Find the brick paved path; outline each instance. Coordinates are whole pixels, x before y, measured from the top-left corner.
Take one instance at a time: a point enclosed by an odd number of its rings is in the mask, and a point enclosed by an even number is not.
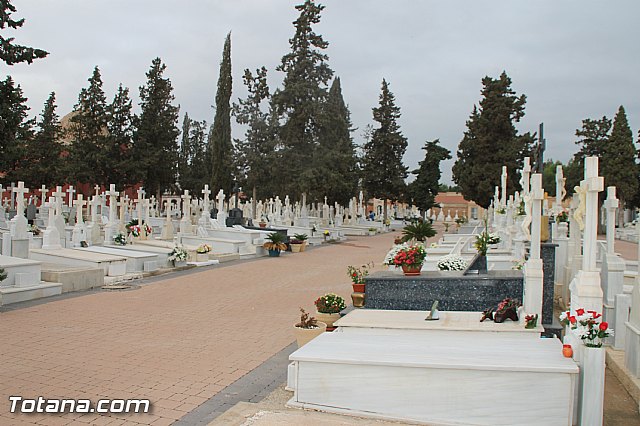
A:
[[[373,261],[379,265],[397,232],[370,237],[351,238],[347,243],[330,245],[276,258],[263,258],[164,278],[131,291],[94,293],[0,313],[0,424],[110,424],[168,424],[180,418],[294,341],[292,327],[299,317],[298,306],[313,312],[313,300],[328,291],[335,291],[350,302],[351,285],[345,267]],[[101,416],[96,414],[9,414],[9,395],[19,395],[25,398],[82,398],[94,401],[103,398],[149,398],[155,406],[151,414]]]

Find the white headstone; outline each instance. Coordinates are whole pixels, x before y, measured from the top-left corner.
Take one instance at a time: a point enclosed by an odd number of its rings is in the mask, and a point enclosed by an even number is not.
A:
[[[507,168],[506,166],[502,166],[501,183],[501,207],[506,207],[507,203]]]
[[[66,192],[68,193],[68,204],[69,208],[71,208],[73,204],[73,199],[74,195],[73,195],[76,191],[72,185],[70,185]]]
[[[606,229],[607,251],[608,254],[615,254],[615,231],[616,211],[619,206],[619,201],[616,197],[616,186],[609,186],[607,189],[607,199],[605,200],[606,216]]]

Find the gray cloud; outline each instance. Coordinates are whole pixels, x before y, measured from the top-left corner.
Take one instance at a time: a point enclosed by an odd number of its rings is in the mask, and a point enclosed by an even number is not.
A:
[[[528,95],[527,114],[518,127],[522,131],[536,131],[539,122],[544,121],[549,157],[566,161],[576,149],[574,132],[584,118],[612,117],[620,104],[625,106],[635,136],[638,130],[640,57],[637,45],[640,33],[636,24],[640,3],[630,0],[613,2],[544,0],[535,2],[491,1],[328,0],[318,30],[329,43],[330,67],[341,77],[345,99],[350,108],[358,142],[363,128],[371,122],[371,108],[377,104],[382,77],[388,80],[403,114],[400,124],[410,143],[405,160],[412,169],[422,157],[423,141],[437,138],[454,153],[474,104],[480,100],[481,80],[485,75],[496,77],[505,69],[512,79],[514,91]],[[16,2],[19,16],[27,19],[24,27],[15,33],[18,42],[46,49],[50,56],[31,65],[0,66],[0,74],[11,74],[25,91],[33,115],[38,114],[50,91],[56,91],[61,116],[71,110],[95,65],[101,67],[106,95],[111,98],[120,82],[129,87],[135,101],[152,59],[159,55],[167,65],[166,75],[172,79],[177,104],[194,119],[211,121],[222,46],[226,33],[232,30],[232,56],[234,80],[234,100],[244,95],[241,77],[244,68],[254,69],[264,65],[270,70],[270,85],[275,88],[283,77],[274,69],[287,50],[297,12],[292,6],[302,1],[264,0],[190,1],[146,0],[45,1]],[[451,162],[442,165],[445,179],[449,179]],[[234,128],[234,137],[240,137],[242,129]]]

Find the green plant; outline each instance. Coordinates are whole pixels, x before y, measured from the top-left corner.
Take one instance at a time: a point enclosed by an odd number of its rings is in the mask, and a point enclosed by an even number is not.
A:
[[[476,239],[474,243],[474,246],[479,254],[486,257],[489,245],[493,245],[500,242],[500,238],[494,234],[488,232],[488,224],[485,218],[485,229],[480,234],[476,236]]]
[[[206,244],[201,244],[196,250],[196,252],[200,254],[204,254],[208,253],[212,251],[212,247],[210,245]]]
[[[376,232],[377,230],[378,229],[372,227],[367,230],[370,232]]]
[[[556,216],[556,222],[559,223],[564,222],[568,222],[569,220],[569,216],[567,211],[565,210],[564,210]]]
[[[269,234],[266,238],[267,242],[263,243],[263,247],[268,250],[285,250],[288,248],[284,242],[285,238],[283,234],[276,232],[274,232]]]
[[[498,214],[506,214],[506,209],[503,207],[501,207],[496,210],[497,215]]]
[[[328,293],[323,296],[319,297],[314,303],[318,312],[321,313],[338,313],[347,307],[343,298],[334,293]]]
[[[516,213],[517,215],[521,216],[526,215],[525,206],[525,202],[522,200],[521,200],[517,208]]]
[[[368,263],[363,265],[359,267],[355,267],[350,265],[348,267],[348,273],[351,279],[354,284],[365,284],[365,277],[369,275],[369,269],[373,268],[374,265],[372,261]]]
[[[175,246],[171,252],[170,251],[168,259],[171,261],[183,261],[187,259],[188,253],[186,249],[184,247],[180,246]]]
[[[394,266],[402,266],[421,265],[424,261],[426,257],[426,250],[422,244],[417,244],[407,247],[402,247],[395,255],[392,261]]]
[[[306,312],[303,308],[300,307],[301,316],[300,320],[301,321],[294,326],[297,327],[304,329],[314,329],[318,327],[316,318],[310,316],[310,314]]]
[[[297,240],[305,242],[308,238],[307,234],[294,234],[294,239]]]
[[[127,244],[126,237],[123,233],[118,233],[114,238],[114,243],[117,245],[121,245],[123,246]]]
[[[4,268],[0,268],[0,282],[6,279],[8,275],[7,274]]]
[[[405,226],[402,232],[403,234],[402,241],[405,242],[412,240],[421,242],[425,242],[427,239],[436,235],[436,231],[432,227],[430,222],[420,220]]]

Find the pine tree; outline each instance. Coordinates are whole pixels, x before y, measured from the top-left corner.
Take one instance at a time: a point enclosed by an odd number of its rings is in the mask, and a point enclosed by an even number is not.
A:
[[[46,102],[37,124],[38,129],[33,139],[28,141],[24,161],[21,165],[20,172],[21,179],[29,187],[35,188],[44,185],[51,187],[64,179],[60,165],[63,148],[61,141],[62,129],[60,124],[59,117],[56,113],[55,94],[56,93],[52,92]]]
[[[466,199],[475,201],[480,206],[488,208],[494,193],[494,187],[500,185],[502,166],[507,166],[508,174],[507,188],[510,195],[520,188],[519,180],[524,156],[530,155],[533,138],[530,134],[519,135],[513,123],[518,122],[525,114],[524,109],[526,101],[526,95],[517,96],[511,88],[511,80],[504,71],[497,80],[487,76],[482,79],[483,88],[481,93],[483,97],[479,104],[479,108],[475,106],[467,123],[467,129],[457,151],[457,159],[453,167],[453,181],[460,186],[462,193]]]
[[[101,74],[97,65],[89,79],[89,87],[82,89],[79,95],[78,102],[74,108],[74,114],[71,119],[70,131],[72,142],[69,150],[68,165],[71,178],[78,182],[91,184],[95,182],[104,183],[105,175],[103,160],[103,153],[107,143],[108,123],[106,98],[102,86]]]
[[[27,98],[23,97],[23,93],[20,85],[15,85],[11,77],[7,76],[5,80],[0,82],[0,171],[5,174],[2,179],[2,183],[8,183],[15,179],[19,163],[24,155],[26,143],[33,137],[33,130],[34,120],[28,120],[27,117],[29,108],[26,104]]]
[[[615,186],[617,190],[617,196],[621,201],[621,206],[632,204],[639,187],[636,160],[637,152],[634,145],[632,132],[629,126],[625,110],[621,105],[614,119],[611,134],[601,154],[600,165],[600,173],[604,178],[605,186]]]
[[[104,165],[104,177],[102,181],[98,182],[106,187],[111,183],[116,184],[118,189],[122,189],[127,186],[132,186],[136,183],[135,174],[135,169],[136,165],[131,161],[132,157],[132,152],[133,136],[135,131],[134,126],[134,117],[132,113],[132,102],[129,96],[129,89],[120,84],[111,104],[107,106],[108,124],[108,142],[105,150],[101,153],[102,161]]]
[[[0,60],[4,61],[7,65],[11,65],[24,62],[31,64],[33,60],[46,57],[49,53],[43,50],[25,46],[13,44],[14,38],[10,37],[6,38],[0,35]],[[11,18],[11,14],[17,11],[9,0],[0,0],[0,29],[4,30],[6,28],[16,29],[22,27],[24,23],[24,19],[15,20]]]
[[[216,111],[209,141],[209,148],[212,161],[211,186],[212,190],[216,192],[220,189],[223,189],[225,194],[229,194],[234,186],[233,147],[231,135],[231,109],[230,102],[232,91],[231,54],[231,34],[229,33],[225,41],[218,82],[218,87],[216,97]]]
[[[247,89],[248,94],[246,99],[239,99],[237,104],[233,104],[233,113],[238,123],[247,126],[243,139],[236,141],[238,155],[236,165],[239,175],[239,182],[243,187],[256,191],[257,198],[261,199],[269,197],[277,192],[275,184],[277,180],[270,177],[277,176],[278,153],[276,146],[274,114],[263,111],[263,104],[268,103],[270,99],[269,88],[267,82],[267,71],[265,67],[260,67],[254,74],[248,69],[244,69],[243,82]]]
[[[140,88],[140,100],[141,114],[138,121],[132,150],[133,158],[139,172],[139,177],[148,194],[155,194],[158,199],[163,191],[170,188],[175,184],[176,170],[178,156],[177,139],[180,133],[177,126],[179,107],[171,105],[174,100],[171,83],[168,78],[163,78],[163,74],[166,68],[159,57],[152,61],[151,69],[146,73],[147,83]]]
[[[373,109],[373,118],[380,126],[374,129],[370,140],[365,143],[364,150],[362,175],[363,179],[363,186],[369,197],[376,197],[384,200],[384,220],[387,220],[387,200],[396,200],[403,197],[406,187],[404,180],[407,176],[407,169],[402,160],[408,144],[407,140],[402,134],[397,121],[401,115],[399,107],[395,105],[395,97],[389,89],[387,82],[383,78],[381,93],[378,107]]]
[[[422,148],[425,152],[424,160],[419,162],[419,168],[413,171],[412,174],[416,175],[416,179],[409,185],[409,193],[412,198],[412,203],[425,212],[430,209],[435,205],[435,198],[439,191],[441,174],[440,169],[440,162],[451,158],[451,154],[449,150],[439,145],[439,139],[432,141],[426,141]]]
[[[188,188],[190,179],[191,171],[189,165],[190,155],[191,151],[190,144],[191,119],[189,118],[188,113],[185,113],[182,126],[182,132],[181,140],[178,152],[177,171],[178,181],[180,185],[180,190],[183,191]]]
[[[190,179],[190,190],[194,194],[201,194],[205,184],[209,184],[209,179],[202,171],[207,169],[209,159],[208,152],[207,121],[193,121],[192,119],[189,138],[190,153],[189,166],[191,172]]]
[[[282,164],[278,171],[280,187],[280,193],[297,194],[304,192],[315,194],[312,200],[324,191],[318,177],[318,171],[311,167],[315,155],[319,137],[319,120],[323,105],[327,97],[327,85],[333,74],[327,63],[329,57],[323,52],[329,45],[319,34],[314,33],[312,26],[320,22],[320,14],[324,7],[308,0],[302,4],[295,7],[301,13],[293,25],[297,28],[295,34],[290,40],[291,52],[283,56],[280,64],[276,69],[285,73],[282,90],[277,90],[273,96],[273,108],[278,117],[278,121],[282,123],[278,131],[278,142],[281,146]]]
[[[335,78],[329,91],[327,100],[323,106],[319,122],[319,144],[317,152],[314,157],[315,163],[315,168],[319,173],[319,180],[317,188],[321,189],[325,193],[314,194],[319,198],[325,194],[330,197],[332,202],[338,202],[343,205],[347,204],[357,191],[358,187],[358,169],[355,145],[351,136],[352,126],[349,109],[345,103],[342,95],[340,79]]]
[[[604,116],[598,120],[586,119],[582,121],[582,128],[576,130],[576,134],[580,139],[574,142],[581,147],[575,155],[582,165],[586,156],[598,156],[602,155],[603,151],[609,140],[609,135],[613,121]]]

